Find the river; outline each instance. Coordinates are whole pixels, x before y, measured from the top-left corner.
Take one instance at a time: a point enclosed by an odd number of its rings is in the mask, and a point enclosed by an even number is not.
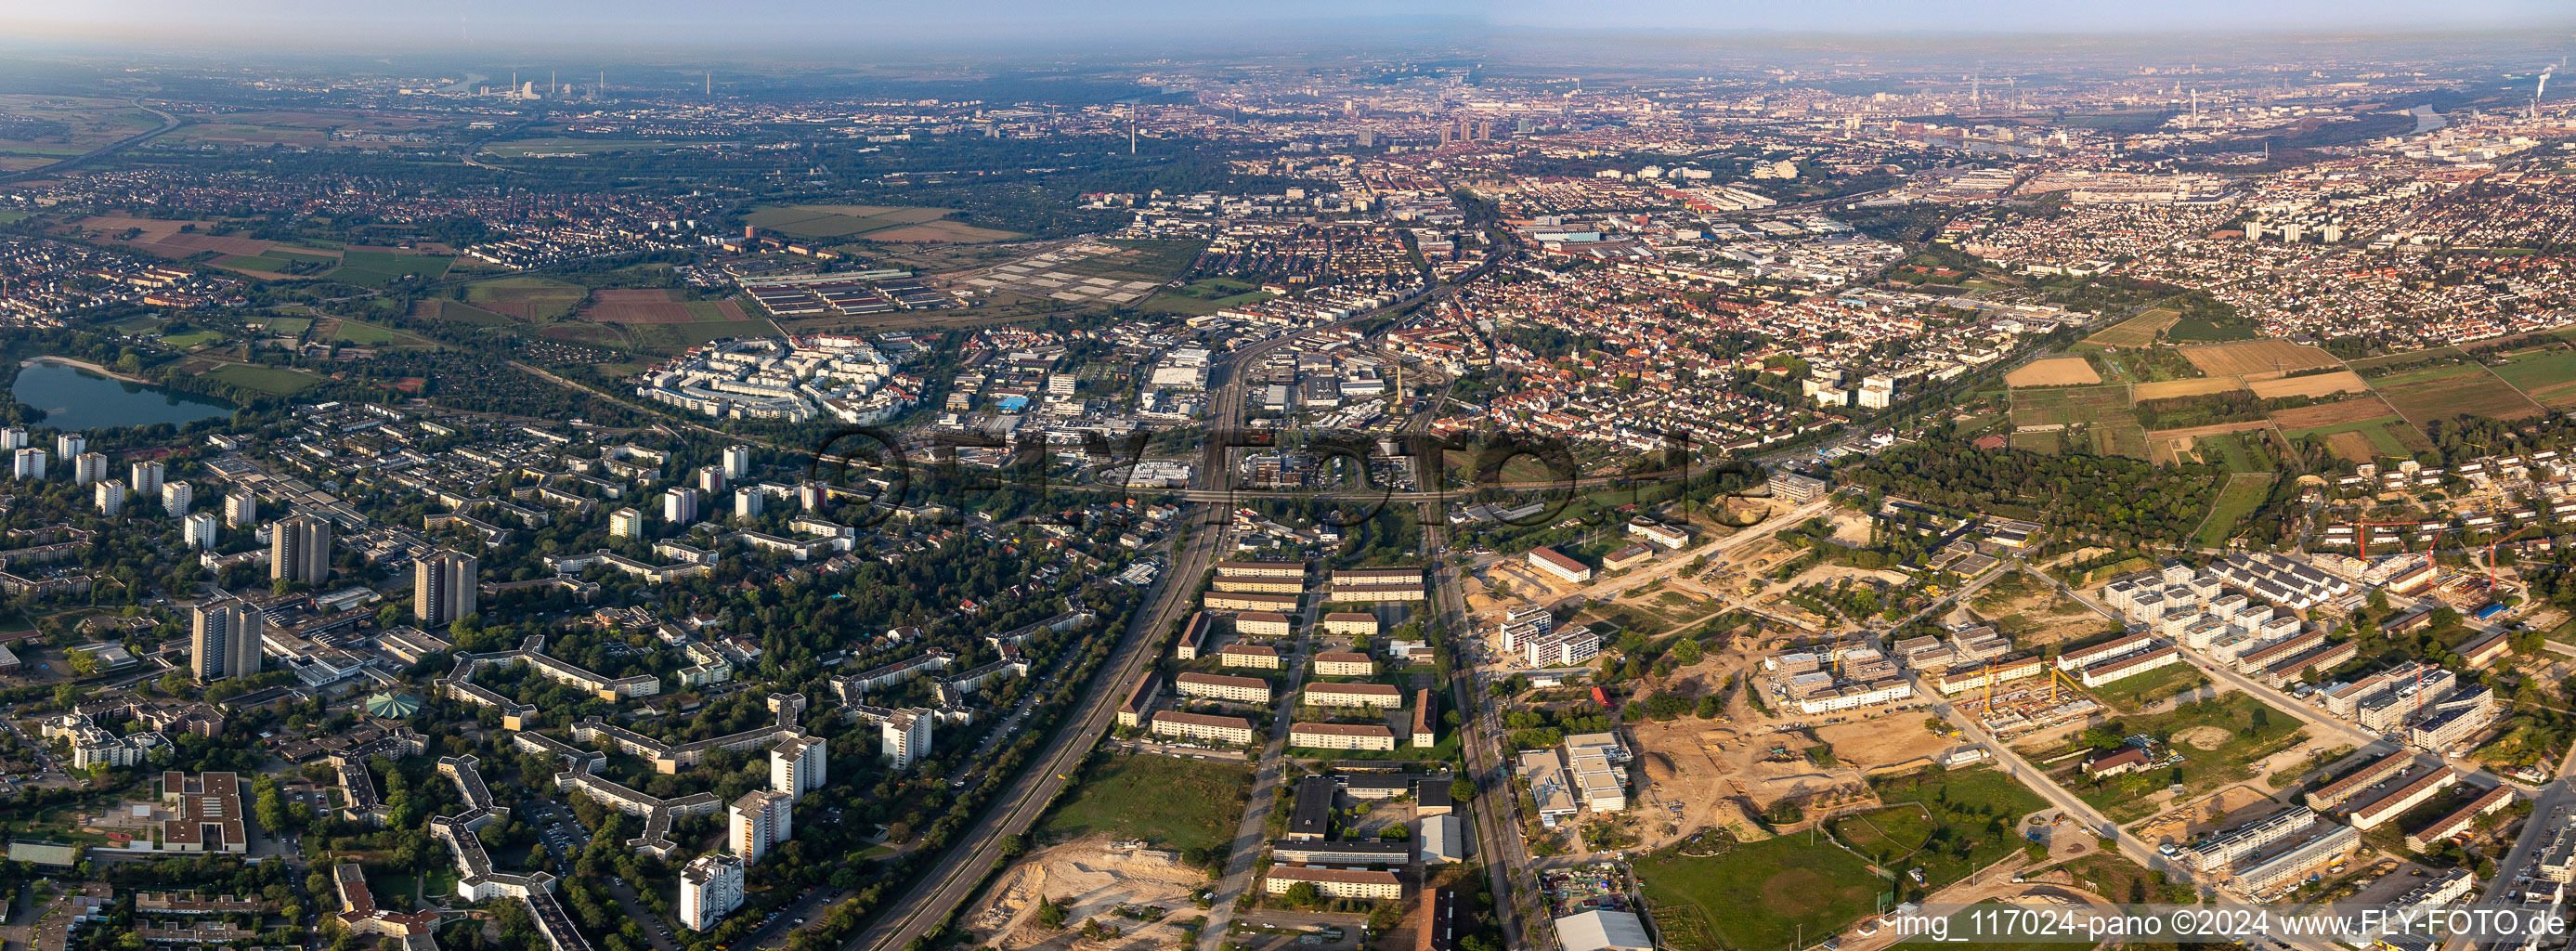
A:
[[[160,423],[182,424],[201,419],[230,417],[236,408],[224,400],[175,392],[156,385],[121,381],[85,369],[45,361],[21,367],[11,395],[18,401],[47,412],[43,424],[68,431],[150,425]]]
[[[2419,134],[2447,127],[2447,118],[2438,113],[2430,104],[2426,103],[2412,108],[2409,112],[2415,117],[2416,125],[2409,134]]]

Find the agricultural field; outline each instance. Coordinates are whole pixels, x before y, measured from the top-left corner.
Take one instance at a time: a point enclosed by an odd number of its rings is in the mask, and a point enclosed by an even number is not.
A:
[[[2411,457],[2414,452],[2429,445],[2419,430],[2395,417],[2386,417],[2284,432],[2285,436],[2297,441],[2313,437],[2320,438],[2337,457],[2358,463],[2373,462],[2383,457]]]
[[[231,385],[281,396],[291,395],[321,382],[318,378],[293,370],[238,364],[222,364],[202,374],[204,377]]]
[[[1801,935],[1828,935],[1877,910],[1879,898],[1894,887],[1871,873],[1866,860],[1831,840],[1800,834],[1753,843],[1706,846],[1714,855],[1686,855],[1677,849],[1657,853],[1633,864],[1665,946],[1682,951],[1718,951],[1725,948],[1778,948],[1793,945]],[[1718,831],[1702,838],[1722,839]]]
[[[834,205],[790,205],[760,207],[744,217],[745,223],[795,238],[834,241],[858,240],[913,243],[985,243],[1023,237],[1015,232],[978,227],[947,219],[953,209],[907,206]]]
[[[588,289],[580,285],[542,277],[516,276],[475,282],[466,286],[465,302],[485,311],[529,322],[537,322],[566,318],[588,297]]]
[[[2101,384],[2103,380],[2088,360],[2082,357],[2052,357],[2036,360],[2007,374],[2005,378],[2007,385],[2015,388],[2073,386]]]
[[[2172,309],[2159,308],[2146,311],[2085,338],[2083,342],[2104,347],[2142,347],[2154,344],[2168,328],[2172,327],[2181,317],[2180,312]]]
[[[2237,323],[2224,324],[2195,319],[2177,321],[2165,330],[2167,339],[2179,343],[2250,340],[2260,335],[2258,329],[2251,324]]]
[[[2268,415],[2274,424],[2293,434],[2312,428],[2345,424],[2396,416],[2395,410],[2376,395],[2274,411]]]
[[[2513,355],[2506,364],[2491,368],[2494,374],[2525,393],[2533,400],[2552,409],[2576,408],[2576,350],[2553,350]]]
[[[120,99],[21,94],[0,95],[0,117],[12,120],[4,125],[15,138],[0,138],[0,172],[29,170],[77,156],[160,126],[162,121]]]
[[[2546,414],[2546,410],[2506,381],[2481,366],[2471,365],[2454,374],[2394,382],[2414,375],[2406,374],[2374,381],[2375,389],[2398,411],[2419,426],[2433,420],[2464,414],[2509,420]]]
[[[288,335],[299,335],[311,328],[312,320],[308,318],[288,317],[265,317],[246,320],[249,325],[259,327],[273,333]]]
[[[2180,353],[2208,376],[2274,377],[2299,370],[2340,365],[2340,361],[2323,350],[2278,339],[2266,339],[2214,344],[2181,348]]]
[[[512,317],[466,303],[452,300],[423,300],[415,302],[412,314],[415,318],[456,322],[484,326],[506,326],[521,322]]]
[[[2076,760],[2071,760],[2055,775],[2067,789],[2122,823],[2147,816],[2171,805],[2165,793],[2169,785],[2183,785],[2183,798],[2194,798],[2219,788],[2254,778],[2254,763],[2296,746],[2305,734],[2297,718],[2241,693],[2226,693],[2217,697],[2186,703],[2161,714],[2125,717],[2102,726],[2101,732],[2125,736],[2145,735],[2185,757],[2182,763],[2100,780],[2085,779]],[[2042,758],[2067,750],[2063,747],[2042,753]]]
[[[2061,433],[2054,431],[2042,431],[2040,432],[2018,433],[2011,434],[2008,441],[2011,448],[2026,451],[2054,455],[2064,451],[2064,445]]]
[[[2195,535],[2195,541],[2204,548],[2222,547],[2244,520],[2255,512],[2270,494],[2273,476],[2267,473],[2239,473],[2231,475],[2228,484],[2222,488],[2209,513]]]
[[[588,156],[621,152],[660,151],[677,147],[669,143],[652,140],[582,139],[570,138],[534,138],[487,144],[484,149],[485,154],[504,159]]]
[[[2128,386],[2123,385],[2106,386],[2015,389],[2011,393],[2013,422],[2016,427],[2056,425],[2101,424],[2105,423],[2135,425],[2135,417],[2129,410]]]
[[[189,123],[154,141],[176,145],[340,147],[367,149],[388,149],[434,141],[448,124],[448,119],[388,113],[341,110],[241,110],[180,113]]]
[[[340,263],[339,255],[319,249],[304,248],[267,240],[208,234],[218,226],[214,221],[142,218],[114,215],[102,215],[80,218],[70,224],[99,236],[106,243],[174,260],[214,254],[214,265],[262,277],[311,276]]]
[[[2358,374],[2347,370],[2294,377],[2287,377],[2254,381],[2247,385],[2257,396],[2269,399],[2293,396],[2321,397],[2341,393],[2367,393],[2371,387]]]
[[[1042,832],[1050,838],[1075,838],[1104,831],[1123,839],[1142,839],[1158,849],[1222,849],[1231,839],[1243,809],[1242,800],[1251,773],[1243,763],[1130,753],[1116,755],[1086,771],[1047,821]]]
[[[428,281],[444,277],[453,259],[447,256],[414,254],[383,250],[362,250],[353,249],[342,252],[339,267],[321,276],[332,280],[369,287],[379,287],[404,279]]]
[[[2131,395],[2135,401],[2204,395],[2228,392],[2247,388],[2245,381],[2237,377],[2205,377],[2197,378],[2135,384]]]

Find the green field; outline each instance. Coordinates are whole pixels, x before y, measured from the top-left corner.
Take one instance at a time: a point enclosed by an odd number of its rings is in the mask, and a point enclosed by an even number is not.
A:
[[[261,327],[271,332],[281,334],[302,334],[308,330],[313,322],[308,318],[270,317],[268,318],[256,318],[247,322],[252,325]]]
[[[739,321],[725,320],[719,319],[705,319],[683,324],[622,324],[622,329],[637,346],[654,349],[681,350],[721,338],[735,337],[776,336],[777,329],[765,319],[755,318]],[[713,308],[715,302],[695,302],[689,305],[693,317],[701,315],[700,307]]]
[[[299,264],[331,266],[338,262],[339,258],[324,254],[290,251],[282,247],[272,247],[258,256],[226,258],[218,263],[224,267],[282,275],[290,265]],[[295,276],[309,276],[324,273],[324,270],[310,270]]]
[[[899,226],[939,220],[953,213],[951,209],[905,206],[786,205],[761,207],[744,216],[745,223],[793,237],[815,239],[845,239]]]
[[[2118,710],[2133,711],[2156,701],[2197,689],[2210,683],[2209,679],[2189,664],[2173,664],[2104,684],[2090,690],[2097,699]]]
[[[1192,282],[1181,288],[1164,290],[1147,300],[1141,309],[1146,313],[1196,316],[1270,299],[1272,295],[1246,283],[1224,279],[1205,279]]]
[[[502,158],[523,158],[535,155],[558,155],[567,154],[592,155],[625,151],[657,151],[674,147],[668,143],[651,140],[622,140],[555,138],[535,138],[488,144],[485,148],[485,153]]]
[[[2274,467],[2270,454],[2251,442],[2260,438],[2260,433],[2232,433],[2194,437],[2193,450],[2203,461],[2221,464],[2234,473],[2271,472]]]
[[[344,319],[338,322],[330,338],[334,341],[365,346],[380,346],[393,344],[402,338],[389,329],[377,326]]]
[[[1685,951],[1786,948],[1804,934],[1811,943],[1879,910],[1878,899],[1891,893],[1891,884],[1871,874],[1865,859],[1815,833],[1803,833],[1754,843],[1733,845],[1722,854],[1692,857],[1670,849],[1636,862],[1634,867],[1665,947]]]
[[[1216,760],[1197,760],[1151,754],[1120,753],[1086,771],[1041,829],[1047,837],[1076,837],[1098,833],[1144,840],[1158,848],[1223,850],[1233,837],[1244,810],[1242,796],[1251,777],[1249,768],[1240,763]]]
[[[539,322],[567,318],[588,296],[588,287],[550,278],[531,276],[512,276],[474,282],[465,287],[465,300],[483,310],[526,321]]]
[[[323,274],[327,279],[369,287],[380,287],[409,276],[422,281],[437,280],[445,275],[453,259],[447,256],[406,254],[372,251],[345,251],[339,267]]]
[[[1926,881],[1914,887],[1908,877],[1900,883],[1927,893],[1957,881],[2020,848],[2022,842],[2013,829],[2023,816],[2046,807],[2044,799],[1990,766],[1953,771],[1923,771],[1883,780],[1873,785],[1882,801],[1897,807],[1834,821],[1832,831],[1857,851],[1873,857],[1883,868],[1902,875],[1921,867]]]
[[[2394,409],[2420,425],[2428,421],[2466,414],[2498,419],[2514,419],[2543,414],[2545,410],[2513,386],[2481,366],[2471,366],[2461,373],[2411,380],[2412,373],[2404,373],[2370,382]]]
[[[2176,322],[2165,333],[2166,340],[2176,343],[2216,342],[2254,339],[2260,336],[2258,329],[2249,324],[2219,324],[2197,319],[2184,319]]]
[[[2376,451],[2382,455],[2408,457],[2415,452],[2407,443],[2423,439],[2420,434],[2398,417],[2386,416],[2346,423],[2289,431],[2283,434],[2293,440],[2301,440],[2311,436],[2323,437],[2344,432],[2359,433],[2370,441]]]
[[[292,370],[237,364],[226,364],[202,374],[207,378],[228,384],[278,395],[290,395],[321,382],[317,378]]]
[[[2235,474],[2222,490],[2195,536],[2195,540],[2203,547],[2222,547],[2238,526],[2262,504],[2269,495],[2273,478],[2268,474]]]
[[[162,343],[175,349],[187,349],[206,343],[223,339],[224,334],[211,330],[194,330],[162,337]]]
[[[2473,364],[2459,364],[2417,368],[2371,377],[2368,381],[2375,387],[2381,388],[2446,379],[2481,372],[2481,368]]]
[[[2015,433],[2008,437],[2010,448],[2052,455],[2063,451],[2062,433],[2054,431],[2041,431],[2043,432]]]
[[[13,224],[30,216],[29,212],[11,211],[0,211],[0,224]]]
[[[2120,736],[2146,735],[2185,757],[2185,761],[2141,772],[2097,780],[2085,778],[2072,759],[2056,777],[2062,785],[2115,820],[2125,822],[2151,815],[2158,807],[2152,797],[2174,784],[2183,785],[2186,797],[2197,797],[2224,786],[2253,778],[2252,763],[2295,745],[2304,734],[2298,719],[2239,692],[2191,702],[2161,714],[2122,717],[2099,728],[2103,733]]]
[[[2491,368],[2494,373],[2544,405],[2558,409],[2576,406],[2576,351],[2545,351],[2516,355],[2504,366]]]

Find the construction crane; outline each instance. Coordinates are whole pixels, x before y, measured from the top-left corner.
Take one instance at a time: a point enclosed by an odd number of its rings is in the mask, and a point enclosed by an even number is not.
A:
[[[2492,542],[2487,546],[2486,571],[2489,584],[2489,597],[2493,599],[2498,588],[2496,573],[2496,548],[2500,545],[2538,525],[2528,525]]]
[[[2371,527],[2379,526],[2414,526],[2421,523],[2412,521],[2362,521],[2357,523],[2356,540],[2359,557],[2366,561],[2368,557],[2368,544]],[[2403,549],[2403,540],[2401,536],[2400,544]]]

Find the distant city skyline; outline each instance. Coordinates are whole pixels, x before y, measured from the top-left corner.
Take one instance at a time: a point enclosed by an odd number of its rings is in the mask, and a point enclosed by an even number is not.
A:
[[[712,7],[661,0],[575,0],[547,5],[474,1],[453,7],[362,6],[292,0],[213,6],[176,0],[113,0],[69,5],[5,0],[0,8],[19,41],[138,42],[184,46],[331,46],[342,51],[519,45],[592,46],[621,44],[891,47],[1164,43],[1193,48],[1339,36],[1349,40],[1417,33],[1472,39],[1485,34],[1600,32],[1885,34],[2314,33],[2500,30],[2562,32],[2576,46],[2576,9],[2542,0],[2482,0],[2437,4],[2391,0],[2300,0],[2263,4],[2189,0],[2152,5],[2072,4],[2019,0],[1970,4],[1869,0],[1755,6],[1662,0],[1615,3],[1583,2],[1416,0],[1395,3],[1325,0],[1285,7],[1236,7],[1161,0],[1068,3],[1009,0],[964,8],[910,4],[835,4],[798,0]]]

